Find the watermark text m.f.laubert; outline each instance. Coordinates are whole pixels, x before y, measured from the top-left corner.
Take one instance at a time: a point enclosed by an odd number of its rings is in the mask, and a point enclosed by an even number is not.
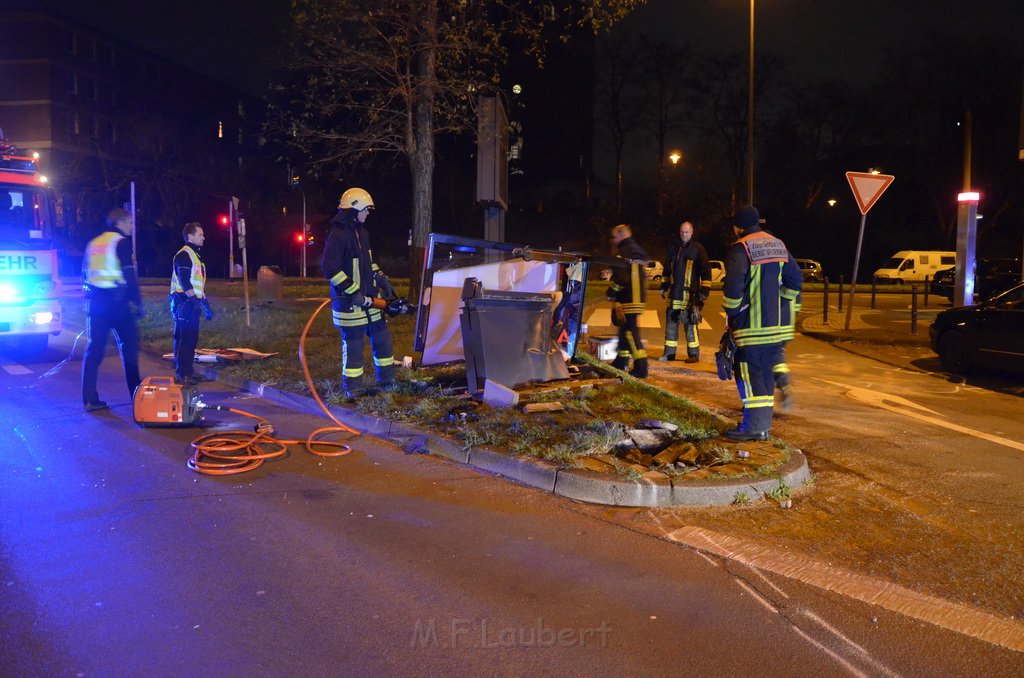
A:
[[[548,625],[542,617],[538,617],[535,623],[521,626],[509,625],[495,625],[487,619],[452,618],[447,624],[434,618],[416,620],[412,634],[411,647],[418,648],[448,649],[463,648],[491,649],[495,648],[596,647],[606,647],[612,629],[608,621],[602,621],[599,626],[587,627],[564,626],[558,627]]]

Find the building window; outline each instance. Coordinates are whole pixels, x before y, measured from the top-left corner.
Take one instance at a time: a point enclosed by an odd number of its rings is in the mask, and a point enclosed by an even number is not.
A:
[[[69,93],[72,95],[78,95],[80,90],[79,87],[79,78],[77,73],[71,73],[69,79]]]
[[[243,134],[241,128],[239,128],[237,136],[237,142],[239,146],[243,146]]]
[[[98,84],[96,80],[92,78],[87,78],[86,85],[89,96],[93,101],[99,101],[99,95],[98,93],[99,89]]]
[[[72,32],[67,33],[68,41],[67,45],[69,53],[74,54],[78,54],[78,39],[76,34]]]
[[[73,112],[70,121],[70,130],[72,134],[77,135],[81,135],[81,121],[80,116],[78,112]]]
[[[223,123],[222,121],[218,121],[217,128],[217,137],[218,139],[222,139],[224,135],[223,128]]]
[[[115,144],[117,143],[118,139],[118,131],[116,123],[110,121],[109,126],[109,131],[110,141]]]
[[[94,117],[91,121],[91,125],[92,131],[91,135],[93,139],[100,139],[100,121]]]
[[[244,108],[242,100],[238,100],[237,104],[237,108],[238,116],[241,118],[245,117],[244,116]]]

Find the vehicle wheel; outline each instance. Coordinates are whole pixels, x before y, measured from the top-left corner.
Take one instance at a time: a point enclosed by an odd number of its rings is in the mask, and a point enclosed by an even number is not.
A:
[[[971,349],[967,339],[963,334],[957,331],[949,331],[940,338],[938,345],[938,351],[941,364],[946,370],[956,373],[966,373],[970,371],[973,365]]]

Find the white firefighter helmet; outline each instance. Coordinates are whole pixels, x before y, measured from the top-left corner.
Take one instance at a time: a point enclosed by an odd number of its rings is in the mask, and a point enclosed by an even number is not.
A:
[[[341,196],[339,207],[342,209],[352,209],[361,210],[374,207],[374,203],[372,197],[365,189],[354,187],[345,191]]]

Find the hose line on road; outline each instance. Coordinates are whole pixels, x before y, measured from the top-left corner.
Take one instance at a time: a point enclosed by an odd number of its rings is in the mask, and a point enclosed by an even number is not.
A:
[[[309,453],[323,457],[338,457],[350,454],[353,449],[345,443],[320,439],[324,435],[340,433],[358,436],[360,432],[340,422],[323,402],[313,382],[305,356],[305,340],[312,323],[323,308],[330,302],[328,298],[317,308],[306,323],[299,340],[298,354],[306,382],[316,402],[326,416],[334,425],[316,429],[304,440],[285,440],[272,437],[273,425],[265,418],[239,409],[220,406],[208,406],[208,409],[216,409],[231,412],[257,420],[255,431],[231,430],[205,434],[194,439],[191,444],[195,451],[187,463],[189,470],[208,475],[231,475],[250,471],[260,467],[266,460],[285,456],[289,444],[303,444]]]

